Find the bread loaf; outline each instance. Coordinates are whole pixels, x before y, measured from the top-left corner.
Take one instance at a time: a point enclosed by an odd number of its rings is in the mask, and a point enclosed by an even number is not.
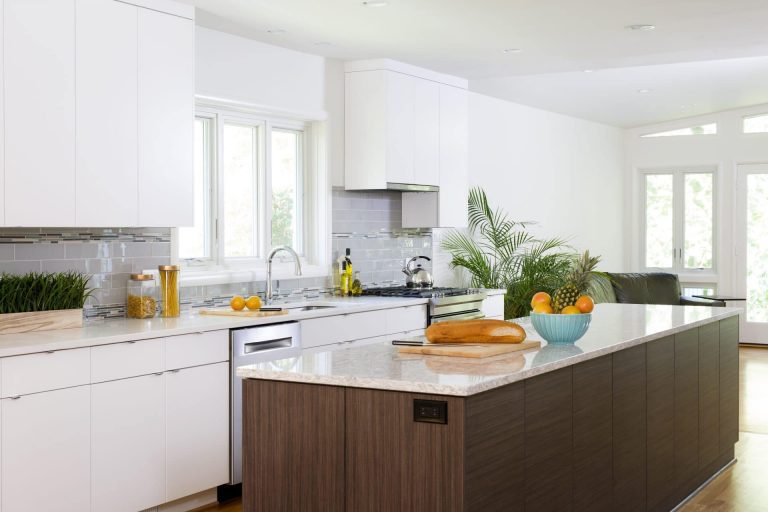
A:
[[[442,322],[430,325],[427,329],[425,334],[428,341],[435,343],[520,343],[526,339],[526,332],[520,325],[500,320],[480,319],[482,320],[467,320]]]

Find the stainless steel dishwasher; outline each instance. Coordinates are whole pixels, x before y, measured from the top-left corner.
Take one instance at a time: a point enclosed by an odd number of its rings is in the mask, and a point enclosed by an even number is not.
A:
[[[230,392],[230,485],[242,483],[242,380],[236,376],[236,369],[241,366],[295,357],[301,355],[300,329],[297,321],[277,324],[251,327],[230,330],[230,371],[231,375]]]

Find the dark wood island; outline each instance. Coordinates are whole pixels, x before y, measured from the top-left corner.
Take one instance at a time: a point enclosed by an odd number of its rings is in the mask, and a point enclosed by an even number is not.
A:
[[[244,380],[244,471],[243,498],[245,511],[529,511],[670,511],[733,460],[738,434],[738,311],[724,308],[615,305],[599,305],[588,334],[573,345],[548,345],[539,350],[478,360],[401,354],[387,343],[306,356],[278,364],[265,363],[239,369]]]

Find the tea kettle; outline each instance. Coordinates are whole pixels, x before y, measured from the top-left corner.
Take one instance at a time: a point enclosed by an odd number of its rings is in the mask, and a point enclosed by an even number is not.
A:
[[[417,256],[405,260],[402,272],[407,275],[406,282],[406,286],[410,288],[431,288],[433,285],[433,279],[431,274],[419,264],[415,263],[421,259],[431,261],[430,257],[424,256]]]

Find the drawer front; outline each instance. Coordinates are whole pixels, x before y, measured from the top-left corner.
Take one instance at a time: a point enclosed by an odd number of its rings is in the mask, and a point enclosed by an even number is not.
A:
[[[89,384],[90,382],[90,347],[81,349],[63,350],[50,352],[3,358],[1,362],[2,368],[2,398]]]
[[[178,336],[174,336],[165,338],[165,369],[170,370],[201,365],[229,361],[229,330],[219,330]]]
[[[386,323],[387,319],[386,309],[369,312],[337,315],[301,321],[302,348],[309,348],[360,339],[383,335],[387,333]]]
[[[387,318],[387,333],[398,333],[413,330],[426,328],[427,320],[427,305],[418,305],[400,308],[386,310]]]
[[[163,344],[162,339],[150,339],[141,341],[130,342],[94,347],[91,352],[91,381],[95,383],[139,376],[163,371]]]
[[[486,318],[496,318],[501,317],[502,320],[504,316],[504,295],[498,295],[496,296],[491,296],[487,298],[483,301],[482,310]]]

